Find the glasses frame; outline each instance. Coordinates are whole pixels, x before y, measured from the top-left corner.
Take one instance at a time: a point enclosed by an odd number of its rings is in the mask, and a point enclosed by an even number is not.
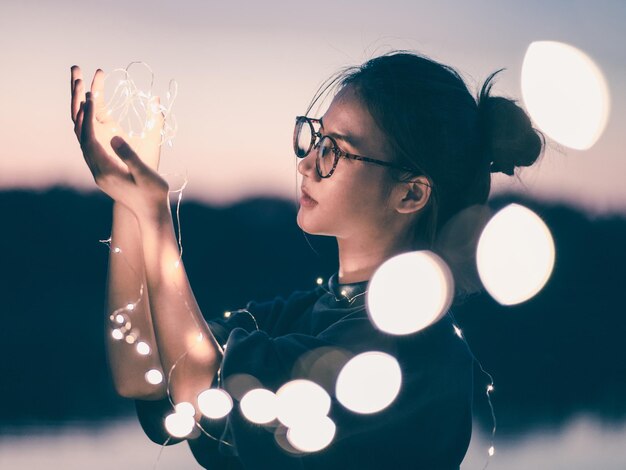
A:
[[[326,176],[323,175],[319,167],[319,149],[316,155],[316,170],[320,178],[328,178],[332,176],[338,164],[339,158],[343,158],[362,161],[388,167],[411,172],[415,172],[416,168],[411,168],[372,158],[349,153],[340,149],[334,138],[328,135],[323,136],[320,132],[316,132],[313,126],[314,122],[321,125],[321,119],[317,119],[304,116],[296,116],[296,124],[294,128],[293,142],[294,152],[297,158],[304,158],[310,153],[312,149],[318,149],[323,139],[329,139],[332,144],[332,150],[335,157],[332,168]],[[305,122],[309,125],[311,132],[311,140],[307,150],[301,157],[298,153],[298,123]],[[418,182],[427,186],[432,187],[428,183]]]

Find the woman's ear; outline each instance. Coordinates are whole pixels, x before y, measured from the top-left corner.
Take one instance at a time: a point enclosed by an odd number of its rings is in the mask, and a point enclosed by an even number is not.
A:
[[[401,184],[400,187],[400,196],[396,206],[396,210],[401,213],[409,213],[421,210],[427,203],[431,193],[430,182],[425,176],[420,176],[412,180]]]

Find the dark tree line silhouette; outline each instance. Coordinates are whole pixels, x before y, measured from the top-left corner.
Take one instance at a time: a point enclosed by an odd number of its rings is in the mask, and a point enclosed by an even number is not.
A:
[[[134,413],[131,401],[116,396],[109,379],[104,348],[104,305],[108,247],[99,241],[110,236],[112,202],[100,192],[81,193],[71,189],[59,187],[39,192],[20,190],[0,192],[0,209],[4,221],[0,235],[2,275],[0,285],[0,425],[81,420],[97,420]],[[558,425],[577,412],[591,412],[610,422],[624,419],[626,412],[626,354],[623,350],[626,316],[621,299],[626,278],[626,219],[618,217],[592,219],[577,210],[561,205],[550,205],[512,195],[494,198],[489,203],[495,210],[515,201],[536,211],[551,228],[556,243],[556,264],[551,278],[538,296],[517,306],[502,307],[484,293],[455,308],[455,314],[475,355],[495,378],[493,397],[500,433],[517,432],[536,425]],[[295,222],[296,205],[287,199],[257,198],[218,208],[183,199],[181,210],[183,258],[198,303],[207,318],[244,306],[249,299],[265,300],[297,290],[313,288],[318,275],[326,279],[336,268],[336,246],[333,238],[304,235]],[[476,370],[475,418],[488,430],[490,423],[484,391],[488,380]]]

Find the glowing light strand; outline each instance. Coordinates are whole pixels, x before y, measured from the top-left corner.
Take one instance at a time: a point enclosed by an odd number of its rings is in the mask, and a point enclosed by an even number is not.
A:
[[[153,101],[154,73],[147,63],[139,61],[133,61],[125,69],[119,68],[114,70],[104,79],[105,83],[113,77],[115,73],[122,73],[124,78],[118,81],[112,94],[105,106],[107,116],[113,116],[120,126],[126,125],[129,137],[134,137],[136,133],[134,129],[138,126],[140,130],[136,134],[140,137],[144,138],[146,129],[151,130],[154,126],[154,120],[147,118],[161,111],[164,119],[163,128],[160,132],[160,145],[166,143],[172,148],[172,141],[177,131],[177,122],[175,116],[171,111],[178,93],[178,84],[174,79],[170,80],[166,95],[167,105],[157,104]],[[142,65],[150,72],[150,86],[147,92],[139,89],[130,75],[130,69],[136,65]]]
[[[474,362],[478,365],[482,373],[486,375],[490,381],[486,388],[486,395],[493,425],[490,437],[490,443],[487,452],[488,456],[482,470],[486,470],[490,462],[490,458],[494,455],[495,451],[494,440],[495,442],[495,435],[497,427],[497,423],[494,409],[490,394],[494,389],[494,381],[492,375],[484,369],[480,361],[476,357],[470,347],[461,330],[458,326],[453,314],[452,311],[448,311],[453,321],[453,331],[466,345]]]
[[[336,296],[335,294],[325,287],[324,280],[319,276],[316,280],[317,285],[318,285],[327,293],[333,296],[337,302],[344,300]],[[341,290],[341,294],[351,305],[355,299],[367,293],[367,288],[365,291],[356,295],[352,297],[348,296],[345,290]]]

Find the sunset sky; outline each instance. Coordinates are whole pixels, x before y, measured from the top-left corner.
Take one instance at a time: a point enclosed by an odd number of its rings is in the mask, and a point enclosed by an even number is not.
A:
[[[282,196],[296,200],[296,160],[290,147],[294,116],[303,113],[318,84],[343,65],[355,65],[392,48],[414,49],[460,70],[474,91],[490,73],[505,66],[492,92],[521,100],[520,79],[522,61],[529,43],[539,40],[563,41],[587,52],[604,72],[610,89],[611,112],[605,133],[591,150],[574,151],[551,144],[541,163],[519,172],[523,185],[500,173],[494,177],[494,194],[506,189],[517,190],[538,198],[560,201],[597,213],[626,213],[626,80],[626,32],[626,3],[619,1],[534,1],[426,2],[391,0],[383,2],[333,1],[214,2],[200,1],[165,2],[161,1],[56,2],[3,0],[0,9],[0,95],[2,102],[0,117],[0,188],[43,188],[61,183],[83,190],[98,190],[79,151],[69,114],[70,65],[79,64],[89,82],[97,66],[108,72],[136,60],[146,61],[156,72],[155,92],[163,95],[170,77],[178,81],[179,93],[174,108],[179,128],[173,147],[162,152],[162,172],[190,174],[184,198],[219,204],[258,194]],[[174,187],[180,180],[168,178]]]

